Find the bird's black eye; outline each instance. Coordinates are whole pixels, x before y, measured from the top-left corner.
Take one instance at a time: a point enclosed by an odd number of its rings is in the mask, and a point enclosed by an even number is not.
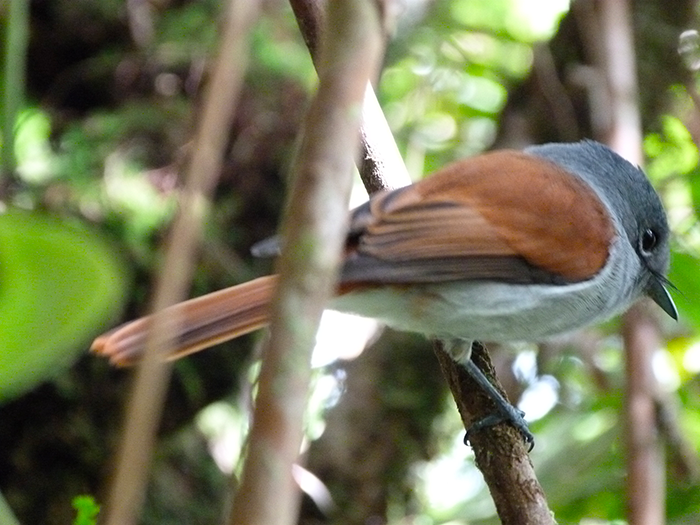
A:
[[[650,254],[656,246],[658,241],[658,236],[652,229],[648,228],[641,232],[640,245],[642,252],[646,254]]]

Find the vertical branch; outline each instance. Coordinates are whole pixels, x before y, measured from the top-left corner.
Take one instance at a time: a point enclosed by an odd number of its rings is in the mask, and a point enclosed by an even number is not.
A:
[[[165,257],[164,271],[159,275],[154,296],[153,310],[157,312],[181,300],[185,294],[191,278],[195,248],[209,200],[220,171],[227,132],[230,127],[241,86],[247,60],[247,35],[257,12],[258,2],[250,0],[231,0],[227,8],[219,56],[215,62],[211,82],[204,101],[203,116],[196,131],[191,162],[185,176],[185,184],[180,200],[178,213],[172,227]],[[138,369],[125,416],[125,429],[117,460],[117,472],[110,490],[107,518],[105,522],[109,525],[129,525],[137,523],[146,490],[148,470],[157,428],[172,366],[160,357],[167,354],[173,325],[177,320],[156,314],[152,329],[149,333],[145,357]]]
[[[626,361],[626,425],[628,520],[631,525],[659,525],[664,523],[665,506],[664,499],[664,457],[657,430],[655,400],[657,386],[652,367],[652,356],[659,343],[658,331],[644,305],[636,305],[623,317],[623,331]],[[606,50],[605,72],[610,92],[612,120],[606,139],[611,147],[636,164],[642,164],[642,135],[637,93],[638,89],[630,4],[627,0],[604,0],[598,3]]]
[[[642,142],[641,119],[639,112],[638,87],[634,46],[630,8],[627,0],[603,0],[598,3],[605,51],[603,58],[605,60],[604,71],[608,84],[610,105],[610,126],[603,140],[614,150],[634,164],[642,165]]]
[[[626,395],[625,410],[626,414],[627,492],[628,522],[632,525],[660,525],[665,523],[665,499],[664,495],[665,477],[665,465],[663,449],[658,432],[656,395],[658,390],[652,367],[652,354],[660,344],[658,326],[645,305],[637,304],[625,315],[623,325],[623,339],[626,352]]]
[[[23,102],[25,83],[26,56],[29,33],[29,0],[11,0],[7,3],[6,32],[4,59],[4,68],[2,114],[2,164],[0,172],[0,181],[11,174],[15,169],[14,146],[14,140],[17,115]]]
[[[329,29],[322,38],[318,60],[319,88],[306,117],[304,132],[293,171],[294,181],[288,208],[282,226],[283,248],[278,264],[279,278],[277,294],[272,306],[270,339],[264,350],[257,398],[247,454],[239,487],[235,495],[229,523],[237,525],[281,525],[295,523],[300,496],[292,478],[292,466],[297,459],[303,435],[304,410],[309,386],[311,353],[322,310],[334,287],[345,228],[353,162],[357,145],[362,102],[367,84],[377,71],[383,46],[380,2],[373,0],[329,0],[327,18]]]

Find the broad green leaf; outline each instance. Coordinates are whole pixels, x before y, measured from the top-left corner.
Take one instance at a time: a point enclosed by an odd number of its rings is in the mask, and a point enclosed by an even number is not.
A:
[[[13,210],[0,215],[0,400],[8,399],[55,375],[67,366],[84,351],[96,328],[104,324],[122,308],[127,280],[124,264],[100,237],[86,228],[68,224],[41,214]]]

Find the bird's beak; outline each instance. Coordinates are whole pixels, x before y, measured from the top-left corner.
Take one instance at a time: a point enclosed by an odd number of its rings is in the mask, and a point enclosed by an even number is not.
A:
[[[678,313],[675,305],[669,293],[660,280],[653,276],[645,293],[672,318],[678,321]]]

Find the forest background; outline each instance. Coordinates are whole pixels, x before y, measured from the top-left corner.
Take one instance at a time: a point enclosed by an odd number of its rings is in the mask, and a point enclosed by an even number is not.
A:
[[[20,523],[70,523],[74,496],[89,493],[102,503],[109,481],[131,375],[86,352],[92,337],[105,329],[146,312],[154,278],[162,266],[161,246],[173,216],[181,168],[190,154],[192,135],[218,41],[222,4],[211,0],[106,1],[74,0],[7,2],[0,4],[4,42],[2,167],[0,192],[0,492]],[[605,82],[604,2],[421,0],[404,2],[375,88],[412,178],[421,178],[450,161],[494,148],[608,137],[612,110]],[[309,490],[304,497],[300,523],[368,523],[496,523],[493,505],[463,439],[461,424],[430,345],[419,337],[387,332],[356,359],[339,342],[351,339],[331,329],[331,358],[317,351],[304,454],[307,470],[319,477],[329,492]],[[657,319],[662,341],[653,361],[659,384],[659,431],[665,447],[665,514],[670,525],[699,521],[700,382],[699,297],[700,125],[698,6],[690,1],[641,0],[631,7],[645,167],[666,205],[674,234],[671,274],[682,322]],[[500,379],[530,418],[538,443],[531,457],[552,509],[561,523],[610,523],[626,518],[624,425],[625,366],[618,320],[559,344],[493,352]],[[267,0],[252,31],[249,66],[227,143],[223,168],[207,219],[192,288],[194,296],[269,272],[270,262],[250,257],[249,246],[274,233],[285,199],[286,178],[302,119],[316,85],[316,73],[290,8],[282,0]],[[142,523],[219,523],[248,425],[260,335],[252,335],[177,362],[164,409]],[[356,204],[364,191],[358,181]]]

